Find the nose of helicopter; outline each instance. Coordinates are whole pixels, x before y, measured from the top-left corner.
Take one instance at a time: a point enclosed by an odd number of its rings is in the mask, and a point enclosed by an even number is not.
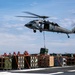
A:
[[[33,25],[31,24],[25,24],[26,27],[31,27]]]
[[[23,25],[27,27],[28,27],[28,24]]]

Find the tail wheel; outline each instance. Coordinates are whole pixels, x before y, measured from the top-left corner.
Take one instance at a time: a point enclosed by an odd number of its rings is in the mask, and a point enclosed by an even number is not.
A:
[[[70,37],[67,33],[67,37],[70,38]]]

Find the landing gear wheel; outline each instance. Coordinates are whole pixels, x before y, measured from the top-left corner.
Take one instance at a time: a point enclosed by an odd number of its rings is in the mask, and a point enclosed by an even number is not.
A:
[[[40,31],[41,32],[42,32],[41,28]]]
[[[36,33],[36,30],[33,30],[34,33]]]

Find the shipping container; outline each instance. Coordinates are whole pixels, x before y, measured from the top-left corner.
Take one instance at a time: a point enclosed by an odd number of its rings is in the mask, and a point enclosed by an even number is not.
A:
[[[7,57],[0,57],[0,70],[7,70],[12,69],[12,62],[11,58]]]
[[[61,57],[55,56],[54,59],[54,66],[62,66],[63,64],[63,58]]]
[[[49,65],[50,67],[54,66],[54,56],[50,56],[49,59]]]
[[[75,58],[71,57],[68,57],[67,60],[67,65],[75,65]]]
[[[30,61],[31,59],[30,64],[31,68],[37,68],[38,66],[38,55],[36,54],[31,54],[30,57]]]
[[[25,61],[24,64],[25,68],[37,68],[38,66],[38,56],[36,55],[32,55],[28,56],[25,56],[24,61]]]
[[[4,60],[3,62],[4,58],[5,57],[0,57],[0,70],[3,70],[4,66],[3,68]]]
[[[38,63],[39,67],[49,67],[54,66],[54,57],[49,55],[39,55],[38,59]]]
[[[66,66],[67,64],[67,57],[65,56],[55,56],[54,59],[54,66]]]
[[[14,56],[13,54],[12,59],[12,69],[18,69],[18,60],[17,56]]]
[[[24,56],[22,55],[15,55],[17,56],[12,56],[12,69],[24,69]]]
[[[18,68],[20,69],[24,69],[24,56],[23,55],[19,55],[18,58]]]
[[[26,69],[31,68],[30,65],[30,56],[24,56],[24,68],[28,68]]]

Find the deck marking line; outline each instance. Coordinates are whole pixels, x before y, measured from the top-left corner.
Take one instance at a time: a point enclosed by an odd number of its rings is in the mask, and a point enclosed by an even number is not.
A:
[[[56,72],[54,73],[48,73],[51,75],[57,74],[61,74],[65,72]]]
[[[75,72],[75,70],[68,70],[68,72]]]
[[[36,69],[29,69],[17,70],[12,70],[8,72],[21,72],[32,71],[43,70],[47,69],[45,68],[38,68]]]

